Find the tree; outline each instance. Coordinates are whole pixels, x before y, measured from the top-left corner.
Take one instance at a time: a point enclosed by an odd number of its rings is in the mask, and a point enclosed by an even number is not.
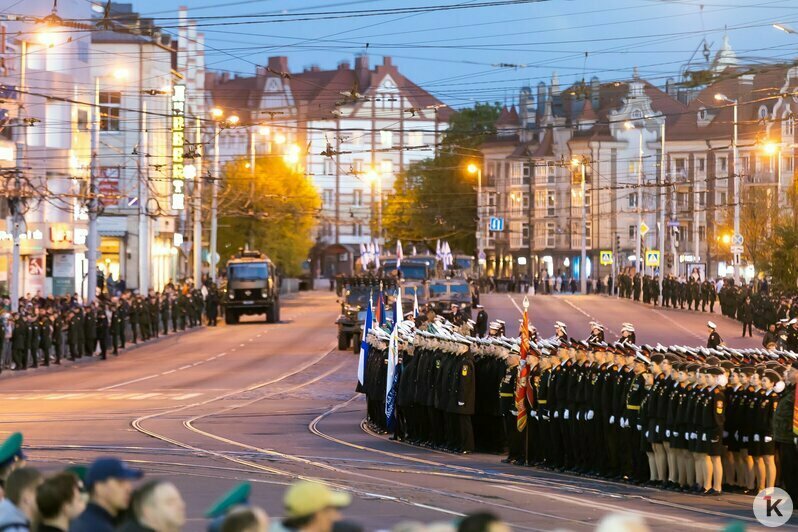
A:
[[[740,220],[740,231],[744,238],[745,252],[754,264],[757,271],[765,270],[770,263],[771,243],[771,234],[778,221],[778,209],[774,206],[775,196],[773,189],[758,187],[747,187],[743,192]]]
[[[775,286],[779,289],[789,291],[794,291],[796,287],[796,282],[798,279],[798,230],[792,221],[779,224],[776,228],[772,243],[773,247],[771,265],[770,269]]]
[[[477,176],[467,172],[466,168],[471,161],[481,165],[481,155],[478,149],[486,138],[496,133],[495,124],[501,110],[500,104],[477,103],[473,108],[461,110],[453,115],[436,157],[411,164],[404,173],[397,176],[393,192],[386,197],[383,218],[383,225],[390,240],[400,239],[404,242],[425,242],[431,247],[437,239],[446,239],[453,249],[472,254],[475,249]]]
[[[254,173],[243,159],[232,161],[223,168],[219,201],[219,236],[218,251],[223,263],[245,245],[266,253],[282,270],[284,275],[295,276],[301,272],[301,266],[312,246],[311,232],[321,203],[316,189],[307,177],[287,166],[280,157],[260,157],[255,160]]]

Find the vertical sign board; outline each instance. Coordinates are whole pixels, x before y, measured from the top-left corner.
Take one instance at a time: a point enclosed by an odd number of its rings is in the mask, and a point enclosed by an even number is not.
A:
[[[183,210],[185,207],[185,185],[184,162],[185,127],[185,117],[186,89],[185,85],[175,85],[172,97],[172,182],[171,208],[174,210]]]

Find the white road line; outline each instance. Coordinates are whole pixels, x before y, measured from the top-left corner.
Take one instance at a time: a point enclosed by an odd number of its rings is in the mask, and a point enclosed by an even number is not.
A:
[[[652,313],[653,312],[661,316],[670,322],[677,327],[681,329],[699,340],[703,341],[705,339],[693,331],[683,326],[668,316],[664,313],[657,310],[652,309]]]
[[[161,373],[161,375],[167,375],[173,373],[177,371],[176,369],[172,369]]]
[[[523,310],[513,298],[511,295],[507,294],[508,299],[509,299],[520,313],[523,313]]]
[[[599,320],[582,309],[575,304],[568,300],[568,298],[557,296],[553,296],[557,299],[564,302],[580,313],[594,321],[601,322]],[[618,333],[617,333],[607,326],[605,324],[605,330],[610,333],[614,335],[618,336]]]
[[[173,397],[171,398],[174,400],[185,400],[193,398],[202,395],[199,393],[187,393],[189,394],[184,394]]]
[[[187,365],[182,366],[177,369],[179,370],[184,370],[189,368],[192,367],[191,364],[187,364]]]
[[[149,399],[160,396],[165,394],[157,393],[147,393],[143,394],[137,394],[129,399],[133,400],[142,400]]]
[[[151,379],[156,377],[161,374],[155,374],[147,376],[127,381],[113,385],[97,389],[99,391],[105,391],[110,390],[131,384]]]

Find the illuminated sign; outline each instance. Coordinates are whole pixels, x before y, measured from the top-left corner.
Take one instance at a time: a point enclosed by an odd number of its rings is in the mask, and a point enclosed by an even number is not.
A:
[[[19,235],[20,240],[34,240],[39,241],[43,239],[43,234],[41,230],[35,229],[37,230],[24,232]],[[13,236],[12,233],[0,230],[0,240],[13,240]]]
[[[184,160],[185,130],[185,119],[186,89],[185,85],[175,85],[172,97],[172,182],[171,208],[175,210],[183,210],[185,207],[185,183]]]

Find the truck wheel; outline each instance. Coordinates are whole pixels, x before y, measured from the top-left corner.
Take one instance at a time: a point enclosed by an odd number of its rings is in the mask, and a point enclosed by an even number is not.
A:
[[[343,351],[349,348],[351,338],[350,334],[339,330],[338,337],[338,349]]]
[[[268,323],[279,323],[280,317],[279,304],[275,303],[268,307],[266,314],[267,314],[266,321]]]
[[[357,333],[354,333],[352,340],[352,344],[353,352],[355,355],[359,355],[360,351],[361,343],[361,334]]]
[[[239,317],[237,313],[231,310],[228,310],[225,314],[225,323],[229,325],[236,324],[238,323],[239,319]]]

